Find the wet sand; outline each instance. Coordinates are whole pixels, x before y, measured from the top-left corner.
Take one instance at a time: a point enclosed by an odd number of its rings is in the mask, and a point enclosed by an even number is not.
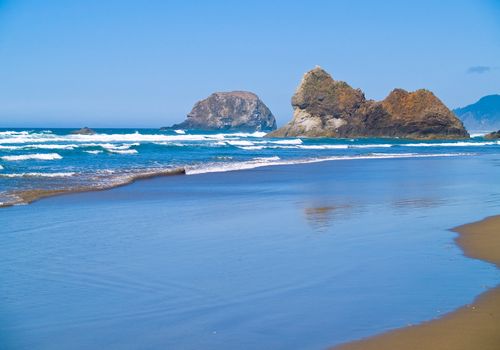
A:
[[[463,307],[440,318],[417,325],[392,331],[381,335],[349,343],[334,347],[335,350],[402,350],[487,350],[500,350],[500,285],[480,295],[472,304]],[[456,243],[461,247],[465,255],[471,258],[483,260],[494,264],[500,268],[500,216],[496,216],[474,223],[465,225],[454,229],[459,235],[456,239]]]
[[[176,168],[172,169],[166,169],[134,174],[129,174],[124,176],[113,183],[109,183],[104,185],[99,184],[61,189],[36,189],[20,191],[13,193],[16,199],[10,202],[4,203],[0,203],[0,208],[4,208],[22,204],[30,204],[41,199],[56,196],[75,193],[90,192],[101,191],[128,185],[141,180],[146,180],[161,177],[168,176],[185,175],[187,171],[183,168]]]

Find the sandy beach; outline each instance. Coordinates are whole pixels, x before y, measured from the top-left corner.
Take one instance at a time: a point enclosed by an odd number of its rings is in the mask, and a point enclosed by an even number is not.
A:
[[[381,335],[334,347],[335,350],[386,350],[395,349],[458,350],[470,350],[474,349],[489,350],[495,350],[500,349],[500,286],[481,294],[473,304],[467,305],[438,319],[421,324],[389,332]],[[454,229],[460,235],[456,238],[456,242],[463,250],[465,255],[471,258],[484,260],[500,267],[500,216],[496,216],[474,223],[465,225]]]
[[[499,274],[495,266],[465,257],[454,241],[456,234],[447,229],[499,211],[490,197],[497,181],[491,159],[487,157],[339,161],[264,167],[248,170],[180,176],[161,176],[108,190],[52,196],[30,204],[0,209],[0,259],[1,291],[4,299],[0,321],[0,349],[90,349],[111,348],[254,349],[323,349],[428,320],[439,315],[436,311],[451,312],[497,284]]]

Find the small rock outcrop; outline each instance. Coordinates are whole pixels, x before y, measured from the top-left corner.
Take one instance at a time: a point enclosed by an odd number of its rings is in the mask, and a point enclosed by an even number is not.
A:
[[[294,109],[293,119],[283,127],[269,134],[268,137],[335,137],[339,138],[380,137],[423,139],[463,139],[469,136],[462,123],[432,92],[423,89],[412,92],[408,92],[402,89],[394,89],[384,101],[367,100],[360,89],[354,89],[346,83],[341,81],[336,81],[325,71],[321,67],[317,67],[305,74],[292,99],[292,105]]]
[[[87,127],[83,127],[83,128],[77,130],[71,131],[71,134],[84,135],[93,135],[97,133],[93,130]]]
[[[493,132],[490,133],[484,136],[485,139],[491,139],[489,140],[496,139],[500,139],[500,129],[499,131]]]
[[[271,131],[276,129],[276,123],[275,118],[267,106],[254,93],[243,91],[235,91],[231,92],[217,92],[212,94],[207,98],[196,103],[184,122],[174,125],[169,128],[176,129],[222,130],[235,131]]]

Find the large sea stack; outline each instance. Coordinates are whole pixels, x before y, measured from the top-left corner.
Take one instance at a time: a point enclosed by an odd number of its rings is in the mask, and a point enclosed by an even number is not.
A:
[[[254,93],[243,91],[235,91],[231,92],[217,92],[212,94],[207,98],[196,103],[184,122],[172,126],[171,128],[184,129],[215,130],[244,131],[271,131],[276,129],[276,123],[275,118],[267,106]]]
[[[317,67],[305,74],[292,99],[292,105],[294,109],[293,119],[283,127],[269,134],[270,137],[334,137],[338,138],[381,137],[421,139],[464,139],[470,137],[462,123],[432,92],[423,89],[412,92],[408,92],[402,89],[394,89],[384,101],[366,100],[363,92],[359,89],[354,89],[346,83],[341,81],[336,81],[325,71],[321,67]]]

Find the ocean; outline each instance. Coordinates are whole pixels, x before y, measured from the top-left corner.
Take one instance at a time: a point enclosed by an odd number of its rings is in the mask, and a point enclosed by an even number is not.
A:
[[[477,137],[467,141],[418,141],[383,139],[267,139],[261,134],[101,129],[94,135],[69,135],[70,130],[7,130],[0,132],[0,188],[3,205],[17,204],[0,210],[0,349],[221,349],[319,349],[438,317],[472,301],[478,294],[500,283],[500,273],[490,264],[464,257],[454,241],[453,227],[499,213],[500,205],[500,143]],[[22,206],[25,191],[49,190],[105,189],[109,190],[56,196]],[[131,182],[145,175],[166,174],[182,167],[185,174]]]
[[[69,129],[37,130],[3,129],[0,133],[0,205],[5,205],[24,203],[21,192],[35,190],[64,191],[107,188],[127,183],[138,177],[162,174],[181,168],[189,175],[247,169],[272,165],[296,164],[335,160],[434,157],[452,157],[496,153],[500,147],[500,141],[486,141],[481,138],[476,138],[469,141],[421,142],[392,139],[345,139],[341,140],[325,139],[266,139],[263,133],[187,133],[183,130],[161,131],[150,129],[133,130],[129,129],[100,129],[96,135],[72,135]]]

